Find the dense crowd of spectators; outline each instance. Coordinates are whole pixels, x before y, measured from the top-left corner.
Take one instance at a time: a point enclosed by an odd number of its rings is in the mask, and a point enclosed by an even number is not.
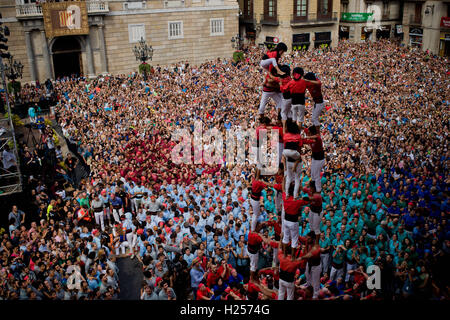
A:
[[[118,299],[119,290],[117,258],[128,256],[141,262],[144,279],[141,292],[142,300],[229,299],[276,299],[278,284],[277,262],[273,260],[273,246],[265,242],[259,251],[258,279],[250,279],[247,241],[253,212],[249,202],[249,190],[255,166],[174,164],[171,157],[173,129],[194,129],[194,120],[201,120],[205,128],[217,127],[222,133],[237,128],[255,128],[264,72],[258,65],[263,53],[259,48],[246,48],[245,62],[218,59],[194,66],[186,62],[158,68],[146,83],[138,74],[99,77],[93,80],[65,78],[52,82],[58,98],[57,119],[66,139],[76,145],[83,161],[90,167],[90,177],[77,184],[75,174],[76,158],[63,156],[52,135],[43,131],[42,138],[35,148],[21,147],[22,162],[31,188],[32,210],[23,213],[20,203],[14,205],[9,216],[9,229],[3,234],[0,252],[0,297],[4,299]],[[448,276],[446,272],[450,250],[448,190],[448,119],[449,75],[448,60],[385,41],[356,44],[343,42],[331,50],[312,50],[283,56],[283,62],[315,73],[322,83],[326,107],[321,119],[326,162],[322,178],[323,218],[320,225],[320,241],[322,265],[320,299],[448,299]],[[262,192],[260,222],[263,227],[261,234],[266,238],[277,237],[273,222],[277,220],[274,189],[268,188]],[[295,299],[312,299],[312,287],[305,285],[305,266],[300,266],[295,278]],[[375,264],[381,268],[381,290],[367,289],[367,268]],[[307,236],[311,230],[308,205],[302,210],[299,236]],[[306,151],[301,183],[306,187],[310,181],[309,157]],[[277,121],[277,113],[272,104],[265,112],[274,125]],[[30,95],[34,88],[25,86],[23,95]],[[308,119],[311,112],[307,101]]]

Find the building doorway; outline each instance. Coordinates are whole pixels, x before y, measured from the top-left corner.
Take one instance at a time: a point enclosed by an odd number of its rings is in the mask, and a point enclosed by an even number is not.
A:
[[[81,47],[78,40],[74,37],[60,37],[55,40],[52,47],[53,58],[53,62],[55,78],[59,78],[67,76],[69,77],[74,76],[79,77],[82,73]]]

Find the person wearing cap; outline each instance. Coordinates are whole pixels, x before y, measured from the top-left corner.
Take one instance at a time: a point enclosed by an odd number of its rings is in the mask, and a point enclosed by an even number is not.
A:
[[[155,195],[153,195],[150,197],[150,201],[148,204],[148,210],[149,214],[154,215],[155,215],[162,209],[162,205],[161,201],[157,199]],[[174,190],[176,190],[175,188]]]

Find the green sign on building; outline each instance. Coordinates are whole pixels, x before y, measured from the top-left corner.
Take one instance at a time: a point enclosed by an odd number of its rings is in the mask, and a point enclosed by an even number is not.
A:
[[[342,21],[362,22],[366,22],[368,21],[371,16],[372,18],[373,13],[342,13],[341,20]]]

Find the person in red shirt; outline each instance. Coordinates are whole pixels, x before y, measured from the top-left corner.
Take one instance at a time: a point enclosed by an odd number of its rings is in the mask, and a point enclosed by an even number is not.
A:
[[[277,110],[281,110],[281,107],[283,103],[282,95],[280,91],[279,79],[277,77],[276,69],[272,69],[272,71],[266,75],[263,86],[263,91],[258,111],[258,115],[263,115],[265,111],[266,106],[268,102],[269,98],[271,98],[275,101]]]
[[[210,268],[210,271],[207,276],[206,283],[207,287],[210,288],[211,288],[216,284],[217,280],[220,276],[217,271],[217,266],[216,264],[212,264]]]
[[[315,190],[315,185],[314,181],[310,180],[310,188],[304,188],[304,192],[308,193],[311,201],[310,206],[309,221],[310,225],[310,229],[315,233],[317,238],[319,238],[320,232],[320,223],[322,219],[323,215],[322,206],[323,200],[321,194]]]
[[[289,192],[286,194],[285,190],[283,185],[283,195],[282,193],[284,211],[282,223],[283,237],[282,243],[284,256],[286,256],[287,248],[290,241],[291,243],[291,255],[293,260],[294,258],[295,251],[298,245],[299,229],[298,217],[301,211],[301,208],[310,202],[306,200],[295,200],[293,196],[293,186],[290,186]]]
[[[250,275],[252,279],[255,275],[257,270],[259,254],[259,249],[260,251],[262,243],[265,239],[265,238],[256,232],[254,232],[250,231],[248,235],[247,250],[249,255],[250,261]]]
[[[278,258],[280,262],[279,271],[279,285],[278,300],[284,300],[285,296],[287,300],[294,300],[295,282],[295,277],[297,269],[299,269],[301,264],[300,259],[295,259],[294,256],[286,256],[280,251],[278,255]]]
[[[302,127],[304,121],[305,109],[305,99],[306,85],[306,81],[302,78],[304,74],[304,70],[299,67],[295,67],[292,74],[293,79],[288,85],[289,90],[291,95],[292,103],[292,120],[297,123],[299,127]]]
[[[322,88],[321,81],[316,77],[314,73],[308,72],[304,77],[307,82],[307,88],[314,102],[314,107],[312,115],[312,124],[316,127],[318,132],[320,132],[320,126],[319,117],[324,107],[324,102],[321,88]]]
[[[315,126],[311,126],[311,127],[304,131],[308,134],[312,135],[312,140],[306,140],[306,138],[304,143],[307,143],[311,145],[312,152],[311,163],[311,178],[315,183],[315,188],[317,192],[321,193],[321,175],[322,169],[325,164],[325,157],[322,138],[321,138],[320,134]]]
[[[297,124],[291,120],[286,121],[286,129],[284,133],[284,148],[283,153],[282,160],[285,170],[285,189],[288,190],[293,180],[295,182],[294,197],[297,197],[298,193],[300,189],[300,177],[302,166],[300,165],[301,161],[301,156],[300,152],[301,142],[302,138]]]
[[[314,291],[313,294],[313,299],[317,299],[319,295],[320,285],[321,264],[320,253],[319,237],[317,237],[314,231],[310,231],[307,236],[306,253],[300,257],[300,260],[307,260],[306,270],[305,274],[308,286],[312,286]]]
[[[282,204],[282,186],[284,175],[284,165],[285,164],[281,163],[279,165],[279,169],[276,175],[275,176],[275,183],[273,187],[276,191],[275,203],[276,211],[277,214],[279,218],[281,218]]]
[[[279,60],[286,51],[287,53],[287,47],[285,43],[281,42],[280,43],[279,42],[275,48],[275,49],[267,51],[267,52],[263,57],[260,63],[260,66],[270,72],[273,67],[278,73],[278,74],[282,75],[284,74],[282,70],[278,67],[278,62]]]
[[[255,230],[257,224],[257,220],[260,214],[260,200],[262,192],[262,190],[266,188],[267,187],[273,186],[272,184],[266,183],[261,180],[260,179],[260,170],[256,168],[255,176],[252,182],[250,201],[252,208],[253,213],[252,217],[251,226],[251,231]]]
[[[211,298],[213,295],[213,293],[211,289],[206,286],[202,283],[200,283],[199,286],[198,291],[197,289],[196,296],[197,296],[196,300],[211,300]]]
[[[285,123],[288,117],[291,112],[291,105],[292,99],[291,101],[290,84],[292,80],[292,79],[290,75],[291,74],[291,70],[289,66],[288,65],[284,65],[279,68],[284,72],[284,75],[281,75],[277,78],[275,78],[279,81],[280,89],[280,90],[282,94],[283,103],[281,109],[281,120],[283,124],[283,128],[285,125]]]

